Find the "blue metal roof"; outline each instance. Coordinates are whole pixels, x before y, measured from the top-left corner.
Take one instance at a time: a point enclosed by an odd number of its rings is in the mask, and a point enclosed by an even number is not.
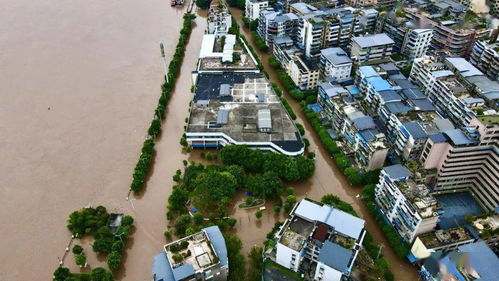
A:
[[[228,266],[228,261],[227,250],[224,238],[218,226],[212,226],[203,229],[209,238],[212,245],[219,259],[222,266]]]
[[[364,117],[355,118],[353,121],[354,125],[357,129],[358,130],[362,130],[369,129],[377,127],[376,126],[374,122],[372,117],[368,116],[362,116]]]
[[[409,89],[403,89],[402,92],[407,99],[413,99],[411,100],[419,99],[423,99],[427,97],[418,89],[415,89],[411,88]]]
[[[362,130],[358,132],[363,139],[368,142],[376,138],[376,135],[380,133],[380,131],[376,129],[365,129],[367,130]]]
[[[403,103],[401,102],[391,102],[386,104],[383,106],[387,109],[389,113],[395,114],[400,113],[404,113],[410,110],[411,108]]]
[[[477,140],[471,139],[466,136],[461,129],[452,129],[454,130],[449,130],[444,132],[445,135],[447,135],[453,144],[458,146],[460,145],[464,145],[476,143],[479,141]]]
[[[154,258],[152,270],[153,281],[175,281],[173,273],[170,265],[168,261],[166,253],[163,252],[155,256]]]
[[[361,76],[368,77],[379,76],[379,75],[372,66],[361,66],[359,69],[359,74],[360,72]]]
[[[392,90],[387,90],[379,92],[379,94],[381,98],[384,102],[397,101],[401,101],[402,99],[402,97],[396,92]]]
[[[175,280],[182,280],[195,274],[195,272],[194,268],[192,264],[187,263],[173,269],[173,274],[175,278]]]
[[[348,272],[349,268],[349,262],[352,256],[352,251],[348,250],[337,244],[329,241],[326,241],[320,251],[318,258],[319,261],[341,272]]]
[[[393,88],[391,84],[387,81],[379,76],[373,76],[375,77],[370,77],[366,78],[366,81],[374,87],[375,91],[381,92],[380,91],[390,90]]]
[[[406,129],[411,135],[414,139],[416,139],[427,138],[428,136],[424,130],[418,122],[408,122],[403,124]]]
[[[480,242],[468,244],[458,247],[459,251],[464,252],[468,252],[469,257],[469,261],[472,268],[476,270],[481,277],[477,280],[484,281],[491,281],[496,280],[499,276],[499,259],[489,247],[483,242],[484,241]]]
[[[412,99],[411,101],[414,105],[414,106],[418,108],[417,110],[424,111],[436,111],[436,109],[432,102],[430,101],[426,98],[422,99]]]
[[[383,168],[383,171],[389,175],[391,179],[397,179],[409,177],[412,175],[410,171],[405,167],[400,164],[395,164],[397,165],[388,166]]]

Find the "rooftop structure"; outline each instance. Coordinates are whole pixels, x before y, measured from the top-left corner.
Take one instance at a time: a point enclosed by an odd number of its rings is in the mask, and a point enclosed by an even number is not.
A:
[[[236,41],[236,36],[231,34],[218,36],[211,34],[204,34],[199,56],[198,68],[198,72],[203,73],[219,73],[228,71],[247,72],[259,72],[256,61],[252,54],[248,51],[247,47],[243,41]]]
[[[228,272],[228,262],[227,251],[224,239],[222,234],[217,226],[213,226],[202,229],[202,231],[173,242],[164,246],[164,253],[158,254],[154,259],[153,268],[152,272],[154,281],[181,281],[194,279],[199,280],[208,280],[223,281],[227,280]]]
[[[196,88],[186,133],[188,144],[195,148],[202,147],[218,147],[230,144],[244,144],[254,148],[273,151],[293,156],[302,154],[304,150],[304,145],[299,133],[291,119],[282,105],[279,98],[273,91],[268,81],[264,75],[255,73],[226,73],[224,74],[198,74],[196,82]],[[217,122],[220,111],[224,112],[224,122]]]
[[[342,280],[342,276],[348,276],[353,266],[364,237],[364,221],[358,218],[332,207],[311,201],[303,198],[295,207],[291,213],[291,218],[286,221],[276,235],[277,244],[271,256],[277,263],[287,268],[304,274],[306,280]],[[308,264],[308,269],[304,270],[303,264]]]

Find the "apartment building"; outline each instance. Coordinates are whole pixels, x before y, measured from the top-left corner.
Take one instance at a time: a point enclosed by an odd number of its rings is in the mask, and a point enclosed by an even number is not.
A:
[[[270,8],[268,8],[261,11],[259,17],[259,24],[257,30],[257,32],[261,38],[265,41],[266,45],[272,48],[273,44],[274,38],[282,36],[290,36],[294,40],[296,37],[296,31],[298,24],[298,15],[291,13],[285,13],[277,12]]]
[[[433,184],[433,190],[438,191],[461,190],[470,190],[481,203],[482,205],[491,210],[499,206],[499,151],[498,147],[499,133],[499,115],[483,116],[473,117],[468,126],[463,128],[444,131],[444,133],[430,134],[420,159],[423,169],[437,169],[437,176]]]
[[[404,240],[411,242],[415,239],[417,235],[433,231],[437,225],[439,217],[437,210],[437,202],[425,184],[417,184],[412,178],[412,173],[402,165],[398,164],[392,166],[384,167],[381,172],[379,182],[375,189],[375,199],[380,211],[388,221]]]
[[[396,16],[396,13],[390,13],[380,17],[378,28],[378,32],[382,32],[386,34],[395,41],[394,52],[399,53],[411,59],[418,58],[424,56],[430,47],[433,35],[433,30],[426,28],[419,28],[417,24],[411,21],[409,21],[404,17],[400,17]]]
[[[499,85],[496,81],[492,81],[486,77],[481,72],[468,62],[461,58],[446,58],[444,63],[436,62],[431,59],[415,59],[413,67],[409,79],[422,88],[436,107],[441,115],[452,120],[457,125],[461,127],[467,126],[473,117],[483,114],[493,114],[497,111],[488,105],[495,106],[493,102],[499,98]]]
[[[482,98],[486,101],[489,106],[495,109],[498,109],[497,103],[499,100],[499,82],[491,80],[469,62],[463,58],[447,58],[443,61],[449,69],[454,72],[454,73],[459,80],[468,90]]]
[[[290,10],[299,16],[299,20],[297,32],[297,44],[305,50],[305,56],[317,59],[320,55],[320,50],[325,48],[334,47],[344,47],[348,46],[351,37],[357,35],[374,30],[376,20],[378,13],[372,9],[367,9],[363,10],[350,7],[346,7],[324,10],[320,10],[310,5],[303,3],[295,3],[290,6]]]
[[[334,80],[332,81],[340,82],[351,79],[352,61],[346,52],[342,48],[336,47],[321,50],[320,63],[320,67],[322,76]]]
[[[287,219],[276,234],[275,239],[277,243],[271,254],[270,258],[286,268],[303,274],[305,280],[321,280],[336,281],[345,280],[349,276],[357,257],[365,235],[364,225],[365,221],[359,218],[332,207],[303,198],[295,207],[290,214],[291,219]]]
[[[490,30],[487,25],[479,20],[481,18],[473,19],[469,19],[465,17],[465,13],[466,7],[455,3],[452,5],[444,3],[442,1],[427,5],[422,4],[421,6],[403,8],[406,14],[406,18],[426,29],[433,29],[432,41],[430,47],[430,51],[438,55],[444,55],[452,57],[458,56],[464,57],[470,54],[472,47],[476,41],[485,38],[490,34]]]
[[[258,19],[261,11],[269,6],[268,1],[252,0],[246,0],[245,3],[245,17],[252,21]]]
[[[338,84],[326,83],[321,83],[318,87],[318,92],[317,101],[323,110],[322,109],[321,115],[322,119],[330,123],[332,128],[329,134],[337,137],[337,134],[341,132],[346,115],[347,112],[351,112],[353,110],[361,110],[361,107],[359,103],[351,94],[347,89]]]
[[[395,43],[388,35],[383,33],[377,34],[353,37],[351,41],[351,45],[350,49],[351,57],[355,62],[360,63],[370,63],[385,60],[391,56],[393,47]]]
[[[473,47],[469,58],[471,63],[481,71],[489,78],[496,81],[499,80],[499,43],[488,43],[485,41],[477,41]]]
[[[293,55],[285,69],[288,74],[291,78],[296,86],[301,90],[312,90],[316,88],[318,83],[320,74],[320,70],[318,66],[313,62],[304,56],[302,55]]]
[[[153,277],[153,281],[174,281],[197,280],[205,281],[209,280],[218,281],[224,281],[228,279],[229,269],[227,250],[224,238],[218,226],[212,226],[203,229],[199,232],[168,244],[164,246],[164,252],[155,256],[152,271]]]
[[[388,152],[389,146],[385,134],[380,131],[380,130],[374,122],[373,118],[354,108],[344,108],[346,116],[341,129],[340,134],[345,140],[349,150],[353,153],[358,164],[367,171],[378,169],[383,167]]]

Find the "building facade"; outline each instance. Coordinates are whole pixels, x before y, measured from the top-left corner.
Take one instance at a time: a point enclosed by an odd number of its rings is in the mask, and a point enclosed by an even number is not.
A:
[[[402,165],[399,164],[383,168],[380,175],[380,179],[375,189],[375,194],[376,202],[380,211],[404,240],[411,242],[420,234],[430,232],[434,230],[437,224],[439,216],[437,213],[437,202],[435,198],[429,194],[428,188],[423,184],[416,184],[412,178],[411,172]]]
[[[351,50],[351,57],[355,62],[362,63],[367,63],[371,62],[378,61],[389,58],[392,54],[392,50],[395,42],[388,36],[384,33],[378,34],[354,37],[352,38],[350,50]]]
[[[499,80],[499,43],[491,44],[484,41],[477,41],[473,47],[470,56],[470,62],[476,67],[480,70],[492,80]]]
[[[262,10],[268,7],[268,1],[250,0],[246,0],[245,3],[245,17],[252,21],[258,19]]]
[[[334,47],[321,50],[320,63],[320,67],[322,76],[332,79],[333,81],[340,82],[351,79],[352,61],[346,52],[342,49],[338,47]]]
[[[421,156],[420,161],[424,169],[437,169],[437,175],[433,185],[434,191],[465,190],[470,190],[481,203],[485,207],[491,210],[499,206],[499,172],[499,151],[498,147],[499,133],[499,116],[479,116],[473,118],[468,127],[457,129],[449,130],[442,133],[430,135]]]

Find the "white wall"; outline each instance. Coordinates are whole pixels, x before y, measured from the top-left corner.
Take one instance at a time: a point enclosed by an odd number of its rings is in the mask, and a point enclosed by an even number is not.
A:
[[[322,278],[321,281],[340,281],[342,276],[342,273],[320,262],[318,262],[314,278],[314,280],[319,280],[321,267],[325,269],[323,270],[322,274]]]
[[[279,264],[296,272],[298,271],[298,267],[300,263],[300,256],[299,252],[293,250],[279,243],[278,243],[276,247],[276,262]],[[297,256],[296,257],[294,264],[294,268],[291,264],[293,254]]]

